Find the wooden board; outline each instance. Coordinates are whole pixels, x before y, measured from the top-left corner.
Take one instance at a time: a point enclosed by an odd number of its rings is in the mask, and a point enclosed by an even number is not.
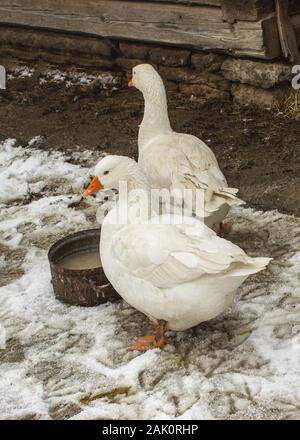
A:
[[[297,62],[299,59],[299,53],[298,46],[296,38],[295,30],[296,24],[293,23],[289,14],[289,7],[288,2],[283,2],[280,0],[275,0],[276,14],[281,45],[284,56],[292,62]]]
[[[196,6],[189,7],[178,4],[171,5],[160,2],[125,1],[117,0],[104,1],[98,0],[31,0],[1,0],[0,7],[0,22],[6,24],[15,24],[41,28],[84,33],[103,37],[153,42],[204,49],[212,49],[227,52],[232,54],[268,58],[277,57],[280,53],[278,41],[272,42],[270,35],[276,36],[277,26],[273,16],[257,21],[239,21],[233,24],[225,22],[221,8],[210,6]]]
[[[298,0],[288,0],[288,8],[289,16],[291,16],[296,15],[300,13],[300,1]]]
[[[298,0],[289,0],[289,7],[288,11],[289,13],[290,19],[294,27],[295,36],[298,47],[300,47],[300,1]]]
[[[295,28],[295,35],[298,46],[300,49],[300,27],[296,27],[298,28]]]
[[[291,17],[291,21],[294,27],[295,36],[298,47],[300,48],[300,13],[296,15],[294,15]]]
[[[275,11],[274,4],[274,0],[241,0],[243,1],[235,0],[153,0],[151,1],[163,3],[183,4],[191,6],[196,5],[203,5],[214,6],[222,8],[223,16],[225,20],[232,23],[238,20],[253,21],[259,20],[264,17],[270,13]],[[129,0],[138,2],[142,0]],[[125,1],[127,0],[120,0]]]
[[[245,0],[241,1],[233,0],[222,0],[222,9],[225,20],[229,22],[233,23],[238,20],[251,21],[256,21],[261,19],[265,17],[269,14],[275,11],[274,4],[273,0]]]
[[[191,5],[205,5],[216,6],[221,7],[223,0],[151,0],[155,2],[166,3],[177,3]],[[136,1],[137,2],[142,0],[130,0],[132,1]],[[120,0],[123,1],[129,1],[127,0]],[[115,0],[111,0],[113,1]]]

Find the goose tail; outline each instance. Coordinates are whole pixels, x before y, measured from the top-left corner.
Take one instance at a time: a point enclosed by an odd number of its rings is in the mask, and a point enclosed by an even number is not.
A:
[[[265,269],[268,265],[272,259],[273,258],[263,257],[256,257],[254,258],[248,257],[247,260],[248,261],[235,263],[230,271],[230,275],[233,276],[247,276],[261,271]]]
[[[246,203],[235,195],[238,193],[238,189],[234,188],[226,187],[228,188],[222,188],[218,193],[218,195],[225,197],[227,199],[227,203],[231,206],[237,206],[245,204]]]

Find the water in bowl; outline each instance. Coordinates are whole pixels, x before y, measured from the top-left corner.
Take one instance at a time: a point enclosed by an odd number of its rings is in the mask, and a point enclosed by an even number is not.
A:
[[[101,266],[101,262],[99,252],[90,250],[85,252],[76,253],[65,257],[59,261],[59,264],[66,269],[80,270],[93,269]]]

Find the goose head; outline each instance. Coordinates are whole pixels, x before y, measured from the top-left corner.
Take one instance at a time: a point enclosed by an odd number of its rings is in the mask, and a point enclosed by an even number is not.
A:
[[[119,189],[119,183],[126,181],[129,189],[140,187],[148,187],[149,186],[147,178],[141,167],[137,164],[135,160],[125,156],[109,155],[99,161],[95,167],[94,176],[90,184],[83,194],[85,197],[104,189]]]
[[[142,92],[144,96],[149,96],[153,95],[166,92],[164,86],[162,79],[158,73],[153,67],[152,65],[148,64],[142,64],[135,66],[132,70],[132,79],[128,83],[128,87],[135,87]]]

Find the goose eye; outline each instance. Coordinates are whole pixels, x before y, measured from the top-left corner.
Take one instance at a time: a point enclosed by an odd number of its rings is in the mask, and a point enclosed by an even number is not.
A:
[[[104,175],[110,174],[109,173],[108,169],[107,171],[104,172]]]

